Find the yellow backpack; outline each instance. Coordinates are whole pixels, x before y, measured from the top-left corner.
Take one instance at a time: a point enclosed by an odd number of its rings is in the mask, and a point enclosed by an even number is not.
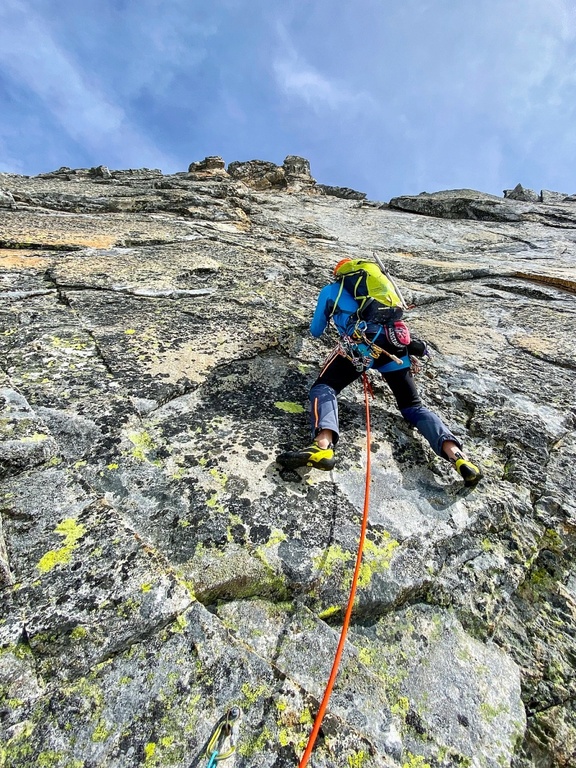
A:
[[[340,288],[333,308],[336,309],[342,290],[348,291],[359,303],[358,318],[367,322],[386,324],[392,320],[399,320],[402,316],[403,301],[393,283],[383,272],[377,264],[363,260],[344,259],[335,266],[334,276],[340,283]]]

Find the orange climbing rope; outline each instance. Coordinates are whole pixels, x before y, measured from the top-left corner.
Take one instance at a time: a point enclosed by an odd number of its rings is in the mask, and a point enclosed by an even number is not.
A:
[[[371,471],[370,448],[371,441],[370,424],[369,396],[373,393],[366,372],[363,372],[363,382],[365,401],[367,445],[366,472],[364,506],[356,562],[349,598],[338,645],[329,678],[306,748],[299,764],[299,768],[305,768],[309,760],[328,705],[338,671],[345,643],[355,598],[363,551],[367,528],[370,493],[370,475]]]

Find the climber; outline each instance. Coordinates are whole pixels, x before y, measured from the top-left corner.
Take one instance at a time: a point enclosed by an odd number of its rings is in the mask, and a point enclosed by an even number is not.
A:
[[[320,292],[310,328],[311,335],[320,338],[331,318],[340,336],[340,343],[327,359],[309,394],[311,405],[312,444],[300,450],[286,451],[277,456],[277,462],[284,468],[291,469],[306,466],[329,471],[335,466],[334,450],[339,438],[337,395],[370,367],[379,372],[390,388],[403,417],[423,435],[437,455],[449,461],[464,480],[465,486],[474,487],[483,476],[480,470],[462,454],[462,444],[433,412],[423,406],[414,382],[411,365],[429,354],[425,342],[411,336],[404,322],[394,322],[387,324],[396,330],[396,338],[378,323],[358,320],[359,302],[337,281],[325,286]],[[393,317],[401,316],[401,312],[390,310]],[[336,265],[335,272],[345,260]]]

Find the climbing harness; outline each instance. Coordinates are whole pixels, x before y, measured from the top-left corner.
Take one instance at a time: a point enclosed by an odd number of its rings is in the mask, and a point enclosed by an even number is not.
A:
[[[355,598],[367,528],[370,496],[371,464],[370,446],[371,442],[369,396],[373,396],[372,389],[365,371],[362,376],[364,391],[366,420],[367,448],[364,506],[356,561],[349,598],[338,644],[329,679],[321,702],[314,723],[306,748],[299,764],[299,768],[305,768],[309,760],[328,705],[339,667],[344,648]]]
[[[350,336],[344,336],[340,338],[338,345],[338,352],[351,361],[357,371],[361,372],[370,366],[377,355],[369,353],[368,344],[360,344]],[[367,355],[362,353],[367,351]],[[374,347],[370,348],[374,351]]]
[[[235,752],[238,735],[239,725],[242,714],[240,707],[234,705],[219,721],[215,728],[205,751],[205,756],[210,758],[206,768],[213,768],[217,762],[227,759]],[[221,751],[226,747],[225,751]]]
[[[355,325],[351,335],[342,336],[339,341],[338,349],[341,354],[353,363],[357,371],[362,372],[371,365],[374,360],[383,354],[398,364],[402,365],[402,361],[395,355],[388,352],[375,344],[366,337],[367,326],[367,322],[358,320]]]

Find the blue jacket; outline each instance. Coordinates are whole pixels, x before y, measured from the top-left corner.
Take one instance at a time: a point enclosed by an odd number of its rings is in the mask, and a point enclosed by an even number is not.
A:
[[[320,337],[326,328],[328,324],[333,311],[332,319],[340,336],[352,335],[357,319],[352,317],[360,305],[349,292],[341,288],[341,284],[337,281],[327,285],[321,290],[317,300],[316,308],[310,326],[310,332],[315,337]],[[409,356],[405,354],[400,365],[392,361],[379,366],[377,370],[384,372],[403,369],[410,366]],[[369,324],[367,330],[374,342],[378,344],[380,334],[384,337],[383,328],[376,324]],[[384,346],[384,338],[381,339],[379,346]],[[334,306],[338,297],[335,312]]]
[[[320,337],[326,328],[332,314],[341,286],[337,281],[324,286],[318,297],[315,311],[310,327],[311,334],[315,337]],[[349,319],[357,311],[359,304],[348,291],[342,290],[332,319],[340,335],[348,335],[348,330],[352,331],[355,323]]]

